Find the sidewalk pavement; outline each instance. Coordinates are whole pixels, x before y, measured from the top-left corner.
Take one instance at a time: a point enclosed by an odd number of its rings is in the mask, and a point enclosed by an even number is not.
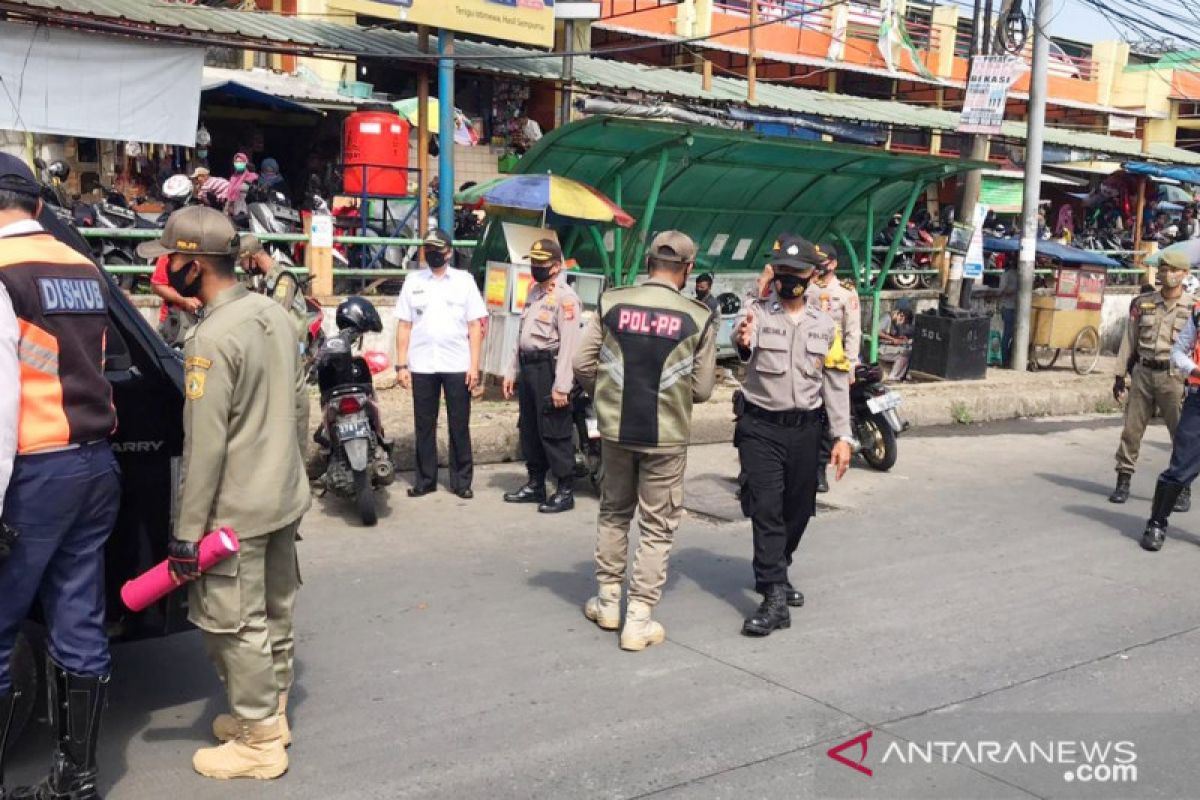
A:
[[[901,415],[914,427],[982,423],[1020,418],[1088,414],[1111,414],[1120,410],[1111,395],[1114,359],[1105,357],[1088,376],[1079,376],[1068,366],[1057,366],[1050,370],[1020,373],[1002,369],[989,369],[986,380],[893,384],[902,398]],[[499,400],[498,392],[489,387],[487,399],[474,403],[471,422],[472,444],[477,465],[520,460],[517,403]],[[396,387],[394,377],[385,374],[377,380],[385,430],[396,443],[395,456],[399,469],[413,468],[412,406],[410,394]],[[733,429],[732,396],[737,384],[727,381],[719,385],[709,402],[694,407],[692,444],[705,444],[731,442]],[[439,460],[446,464],[446,432],[444,421],[439,427]],[[314,408],[313,419],[319,418]]]

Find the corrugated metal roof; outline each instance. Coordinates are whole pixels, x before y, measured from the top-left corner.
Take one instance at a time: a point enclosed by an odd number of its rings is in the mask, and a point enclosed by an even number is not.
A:
[[[242,70],[203,66],[202,91],[229,82],[236,83],[273,96],[300,101],[307,105],[321,107],[354,108],[358,105],[357,101],[309,82],[297,76],[262,69]]]
[[[0,9],[40,17],[57,12],[108,23],[120,23],[132,35],[154,36],[156,32],[206,34],[243,39],[249,47],[253,41],[296,47],[300,52],[402,58],[420,56],[417,34],[312,19],[140,0],[0,0]],[[909,105],[899,102],[837,94],[759,81],[756,107],[839,119],[953,133],[958,123],[958,112]],[[586,87],[621,91],[634,90],[654,95],[699,101],[745,103],[746,80],[728,77],[714,77],[711,91],[703,91],[700,73],[646,66],[595,57],[575,58],[575,82]],[[537,56],[538,51],[459,39],[454,46],[461,68],[529,79],[560,80],[562,60]],[[1047,144],[1120,156],[1143,157],[1139,140],[1047,127],[1043,134]],[[1200,154],[1164,145],[1150,147],[1151,158],[1180,164],[1200,165]],[[1027,129],[1024,122],[1004,122],[1002,137],[1024,141]]]

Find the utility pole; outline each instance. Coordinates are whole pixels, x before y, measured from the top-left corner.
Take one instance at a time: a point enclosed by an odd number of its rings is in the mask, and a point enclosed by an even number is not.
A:
[[[571,55],[565,55],[563,60],[562,75],[561,102],[559,117],[559,126],[565,126],[570,122],[571,114],[571,84],[573,80],[573,72],[574,60]],[[569,53],[574,50],[574,20],[569,18],[564,21],[564,52]]]
[[[750,0],[750,29],[748,33],[747,95],[748,103],[756,103],[757,63],[757,28],[759,20],[759,0]]]
[[[992,7],[992,0],[987,0],[986,8],[982,6],[981,0],[974,0],[973,30],[970,65],[975,55],[990,55],[992,49],[990,31]],[[951,306],[968,307],[972,290],[972,281],[962,277],[964,256],[954,255],[952,259],[950,274],[944,296],[945,303]],[[967,225],[972,224],[976,206],[981,192],[982,174],[980,170],[970,170],[963,177],[963,189],[956,220]],[[970,147],[961,153],[961,157],[976,161],[984,161],[988,158],[989,137],[985,134],[973,134],[970,138]]]
[[[438,34],[439,116],[439,227],[452,236],[454,228],[454,203],[455,181],[454,177],[455,155],[454,133],[455,127],[455,88],[454,35],[452,31],[441,29]]]
[[[1028,108],[1025,174],[1023,198],[1022,230],[1019,255],[1019,286],[1016,323],[1013,345],[1012,364],[1014,370],[1023,371],[1027,368],[1031,329],[1031,309],[1038,234],[1038,206],[1043,158],[1043,131],[1045,120],[1049,42],[1047,30],[1050,20],[1050,0],[1035,0],[1033,35],[1033,51]]]

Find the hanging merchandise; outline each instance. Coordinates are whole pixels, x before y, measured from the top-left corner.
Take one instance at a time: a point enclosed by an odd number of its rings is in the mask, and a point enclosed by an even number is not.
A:
[[[142,156],[143,151],[140,143],[131,141],[125,143],[125,154],[128,159],[136,159]]]
[[[206,127],[202,124],[198,128],[196,136],[196,147],[202,149],[206,149],[212,144],[212,138]]]

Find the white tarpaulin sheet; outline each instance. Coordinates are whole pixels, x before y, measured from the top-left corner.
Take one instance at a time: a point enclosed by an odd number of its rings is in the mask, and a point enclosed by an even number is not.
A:
[[[135,41],[91,33],[87,34],[25,24],[0,23],[0,129],[111,140],[194,146],[198,120],[204,49]]]

